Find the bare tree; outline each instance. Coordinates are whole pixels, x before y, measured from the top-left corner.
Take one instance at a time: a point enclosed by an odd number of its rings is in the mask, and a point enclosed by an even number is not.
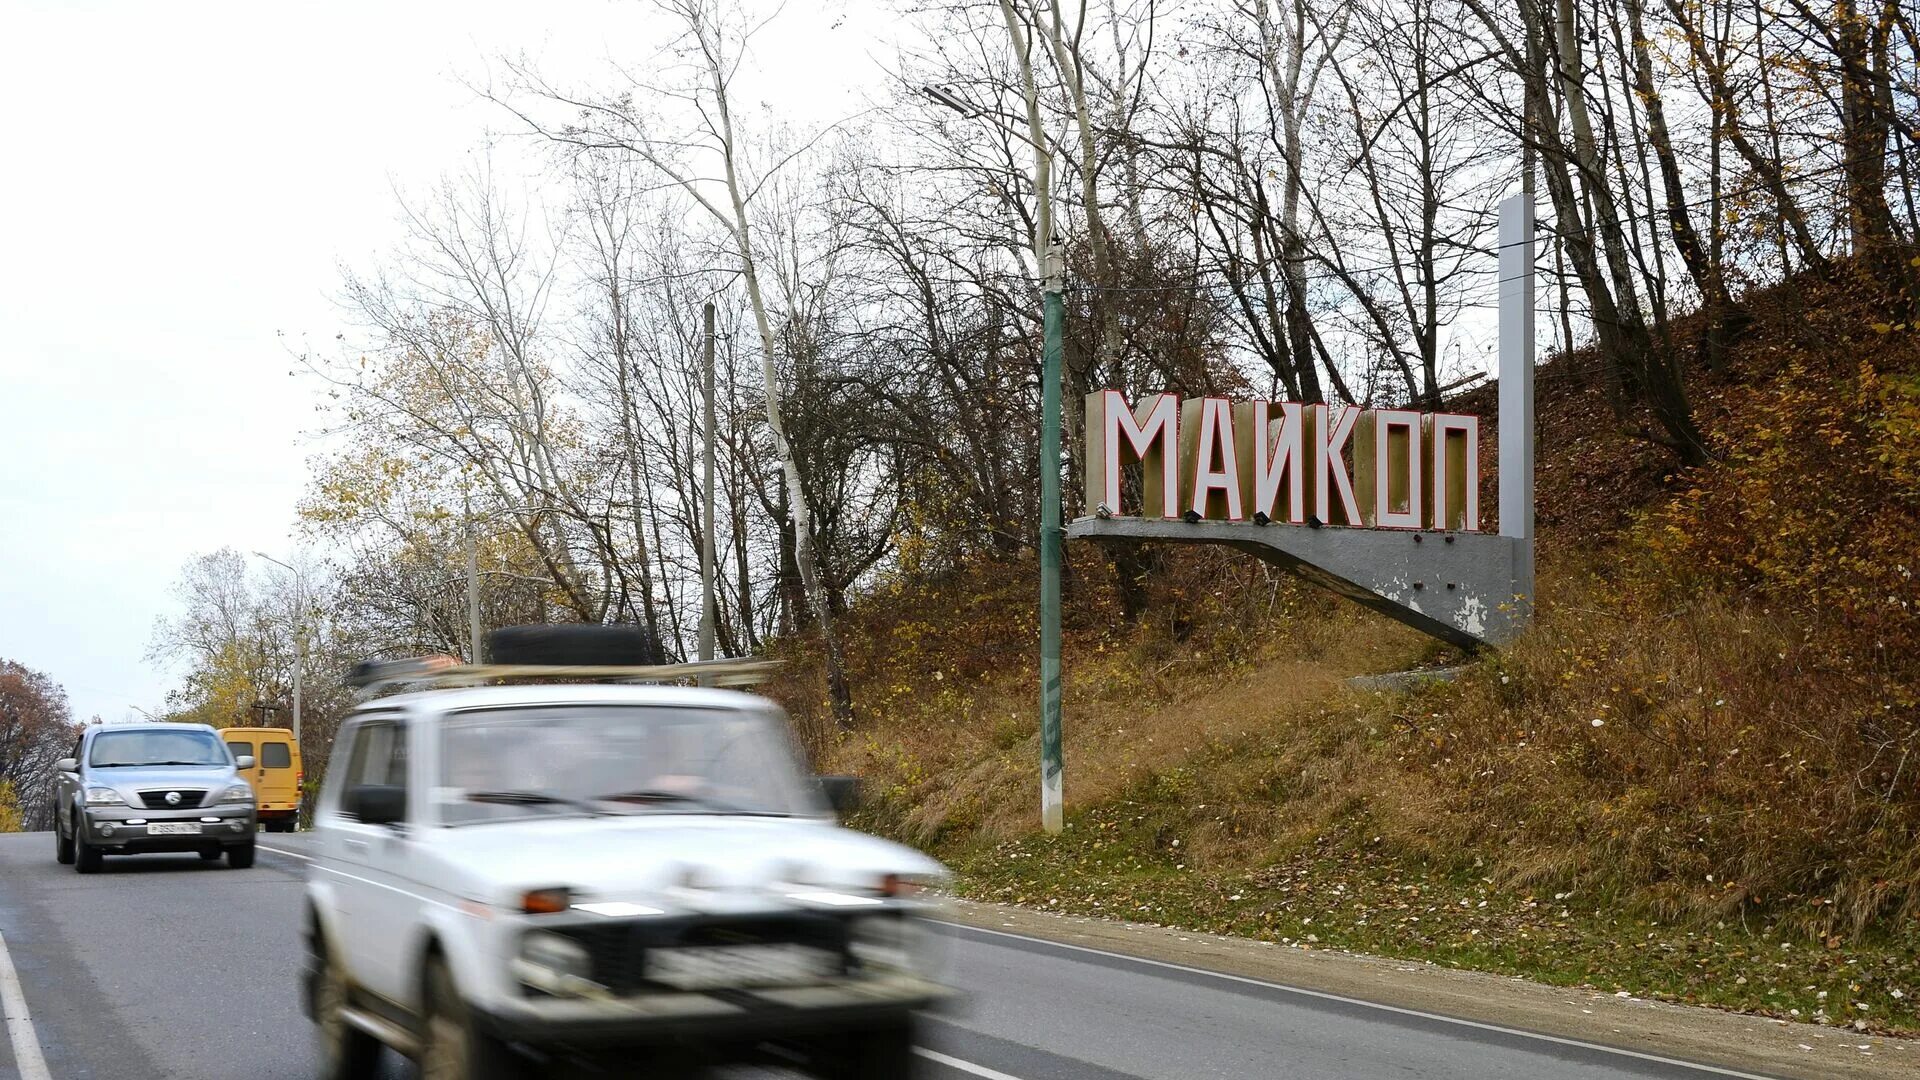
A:
[[[759,26],[726,16],[711,0],[662,0],[658,8],[683,28],[677,44],[685,56],[680,82],[657,86],[638,81],[613,97],[575,95],[555,87],[524,63],[513,66],[522,92],[574,111],[572,119],[555,124],[537,118],[522,102],[495,96],[540,135],[564,147],[591,152],[612,151],[632,156],[685,194],[725,231],[752,311],[761,346],[761,370],[767,422],[782,469],[794,527],[796,561],[810,612],[821,634],[828,660],[829,692],[841,724],[851,724],[854,706],[815,551],[812,510],[783,419],[776,330],[763,287],[760,265],[762,257],[749,208],[762,187],[803,148],[773,152],[766,168],[749,176],[745,133],[737,128],[731,89]],[[666,131],[671,121],[653,112],[652,99],[677,101],[689,105],[692,116],[684,130]],[[717,181],[704,180],[693,158],[697,152],[707,155],[722,173]]]

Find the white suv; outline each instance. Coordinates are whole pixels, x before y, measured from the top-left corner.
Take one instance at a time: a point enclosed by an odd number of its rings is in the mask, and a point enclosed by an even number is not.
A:
[[[315,857],[307,882],[305,1006],[317,1026],[329,1078],[367,1077],[383,1044],[415,1058],[432,1080],[526,1076],[537,1062],[615,1056],[631,1066],[776,1058],[824,1077],[897,1080],[914,1075],[913,1018],[947,994],[932,972],[925,889],[945,875],[940,865],[913,850],[837,826],[820,782],[800,769],[783,714],[770,701],[725,689],[604,683],[483,686],[402,694],[365,703],[341,728],[314,818]]]

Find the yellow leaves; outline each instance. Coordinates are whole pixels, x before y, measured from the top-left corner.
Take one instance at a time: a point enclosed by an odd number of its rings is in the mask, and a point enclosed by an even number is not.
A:
[[[10,833],[23,831],[24,826],[24,813],[19,806],[17,796],[11,781],[0,780],[0,833]]]

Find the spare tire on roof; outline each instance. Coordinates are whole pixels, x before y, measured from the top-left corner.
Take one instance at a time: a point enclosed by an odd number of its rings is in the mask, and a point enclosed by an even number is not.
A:
[[[663,652],[656,637],[639,625],[556,624],[507,627],[494,630],[488,636],[488,663],[499,665],[588,666],[624,666],[661,664],[665,662]]]

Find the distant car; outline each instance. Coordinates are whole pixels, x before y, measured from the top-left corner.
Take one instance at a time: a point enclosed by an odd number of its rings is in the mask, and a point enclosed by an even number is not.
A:
[[[76,741],[73,756],[58,761],[55,789],[55,829],[58,861],[88,875],[101,869],[103,856],[171,852],[196,852],[209,862],[225,854],[233,869],[251,868],[255,860],[256,819],[253,790],[240,773],[253,765],[251,757],[234,758],[211,726],[153,723],[88,727]]]
[[[738,1061],[774,1054],[819,1076],[848,1080],[900,1080],[916,1075],[915,1015],[942,998],[924,918],[943,867],[909,848],[837,827],[827,798],[850,790],[803,773],[781,712],[769,701],[730,690],[625,683],[508,685],[430,690],[374,700],[343,724],[313,818],[314,856],[308,879],[306,1007],[316,1023],[327,1077],[369,1076],[382,1043],[419,1060],[423,1075],[448,1079],[523,1076],[532,1056],[663,1060]]]
[[[243,772],[255,791],[257,819],[264,830],[270,832],[293,832],[298,825],[304,770],[299,747],[291,729],[275,727],[229,727],[219,731],[234,758],[248,757],[253,759],[253,766]]]

